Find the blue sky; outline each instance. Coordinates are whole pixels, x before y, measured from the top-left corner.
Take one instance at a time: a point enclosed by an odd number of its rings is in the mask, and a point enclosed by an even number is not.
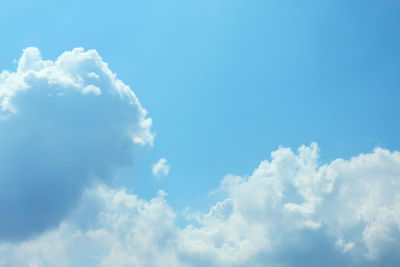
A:
[[[221,181],[228,173],[250,178],[263,159],[271,160],[270,153],[286,146],[294,150],[303,145],[312,147],[311,142],[317,142],[320,151],[315,164],[330,165],[338,158],[349,159],[363,153],[371,153],[377,146],[392,152],[400,149],[399,96],[400,74],[400,3],[393,0],[371,1],[258,1],[216,0],[120,1],[4,1],[0,5],[0,23],[3,37],[0,43],[0,68],[14,72],[23,49],[30,46],[39,48],[44,59],[55,60],[59,55],[76,47],[96,50],[120,80],[132,89],[154,123],[150,130],[155,133],[154,146],[136,146],[126,153],[132,153],[131,165],[107,155],[97,162],[109,162],[114,178],[101,180],[113,188],[126,188],[127,192],[148,201],[157,195],[158,189],[167,192],[165,199],[177,216],[178,225],[183,228],[187,223],[182,212],[187,208],[205,213],[226,195],[236,198],[231,188],[222,194],[209,194],[220,188]],[[150,167],[161,158],[166,158],[170,169],[166,176],[154,177]],[[111,115],[124,116],[123,106]],[[84,190],[79,189],[70,194],[80,195]],[[87,107],[95,109],[97,102],[92,102]],[[89,142],[88,149],[97,145]],[[11,145],[3,151],[14,150]],[[74,123],[65,127],[79,127]],[[69,204],[63,208],[70,211]],[[394,179],[399,180],[398,172]],[[72,142],[66,137],[65,142]]]

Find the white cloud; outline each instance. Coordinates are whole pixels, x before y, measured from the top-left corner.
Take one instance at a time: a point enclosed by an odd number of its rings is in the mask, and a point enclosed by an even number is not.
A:
[[[167,164],[167,160],[164,158],[160,158],[158,162],[152,165],[152,172],[153,176],[158,177],[164,176],[168,176],[170,168],[171,167]]]
[[[11,243],[0,245],[0,257],[10,266],[82,266],[82,262],[87,266],[179,266],[174,241],[177,229],[174,224],[175,214],[164,199],[165,194],[161,190],[157,197],[149,201],[144,201],[122,189],[118,190],[109,188],[105,186],[97,186],[86,191],[77,207],[67,220],[63,222],[58,229],[48,232],[33,240],[17,244]]]
[[[101,93],[101,91],[99,87],[93,85],[89,85],[85,87],[84,87],[82,91],[83,95],[92,93],[96,95],[100,95]]]
[[[362,154],[349,160],[338,159],[320,167],[318,163],[318,148],[315,143],[308,147],[303,146],[294,154],[290,149],[282,148],[272,153],[272,159],[261,163],[248,178],[230,175],[223,179],[220,190],[226,193],[226,197],[212,207],[208,213],[197,215],[197,224],[180,228],[174,223],[175,213],[165,200],[163,192],[150,201],[142,200],[122,189],[111,189],[105,186],[100,186],[87,190],[74,212],[55,230],[45,233],[36,239],[18,244],[0,244],[0,258],[8,265],[17,266],[21,262],[27,262],[34,266],[39,263],[61,266],[75,266],[77,262],[85,262],[85,266],[398,266],[400,242],[400,152],[377,149],[368,154]]]
[[[108,67],[95,50],[84,51],[81,47],[65,52],[55,60],[42,60],[39,49],[31,47],[24,50],[15,72],[5,71],[0,73],[0,213],[0,240],[19,240],[37,235],[51,227],[55,227],[74,206],[85,188],[95,181],[107,182],[111,179],[115,168],[132,164],[132,152],[134,143],[152,145],[153,135],[150,130],[151,120],[135,95]]]

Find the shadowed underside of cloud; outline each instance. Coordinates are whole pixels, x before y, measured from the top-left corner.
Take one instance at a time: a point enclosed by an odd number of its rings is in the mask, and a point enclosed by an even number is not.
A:
[[[43,60],[37,48],[26,48],[19,60],[16,72],[3,71],[0,75],[0,212],[0,240],[20,240],[30,237],[58,224],[76,203],[85,187],[95,180],[106,182],[112,175],[115,168],[131,163],[132,159],[131,154],[134,143],[151,144],[153,137],[150,131],[151,120],[146,117],[146,112],[141,106],[134,93],[113,74],[95,50],[85,51],[79,48],[63,53],[55,61]]]
[[[322,166],[318,164],[318,148],[315,143],[298,149],[297,154],[286,148],[281,148],[271,154],[272,160],[262,162],[249,177],[229,175],[222,180],[220,190],[226,194],[225,198],[211,207],[208,213],[200,213],[192,215],[197,220],[196,224],[180,228],[174,223],[175,213],[164,198],[165,193],[161,192],[151,201],[142,200],[123,189],[112,189],[104,185],[97,185],[86,190],[77,207],[62,223],[59,228],[45,233],[35,239],[17,244],[3,243],[0,247],[0,258],[7,265],[19,266],[23,264],[34,266],[41,264],[64,266],[78,266],[84,262],[86,266],[398,266],[400,262],[399,250],[400,246],[400,153],[381,149],[346,160],[338,159]]]

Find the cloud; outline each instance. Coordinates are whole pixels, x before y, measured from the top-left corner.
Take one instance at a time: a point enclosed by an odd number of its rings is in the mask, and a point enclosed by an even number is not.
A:
[[[247,263],[253,266],[261,259],[272,266],[333,266],[345,262],[347,266],[374,264],[382,267],[382,259],[390,262],[384,266],[396,266],[400,259],[396,253],[386,253],[398,249],[400,244],[399,232],[400,168],[400,153],[379,149],[370,154],[360,155],[349,160],[338,159],[326,165],[318,166],[318,148],[315,143],[308,147],[304,146],[299,149],[297,154],[286,148],[279,149],[271,154],[272,161],[263,161],[250,177],[227,176],[221,183],[221,189],[226,192],[227,198],[213,207],[202,219],[203,226],[195,231],[186,231],[187,247],[195,254],[214,255],[214,263],[221,266]],[[204,246],[191,248],[190,243],[194,239],[201,239]],[[217,246],[215,240],[222,240],[222,245]],[[232,211],[226,215],[226,205]]]
[[[112,178],[114,170],[119,167],[132,164],[132,151],[134,144],[152,145],[153,135],[150,130],[152,120],[146,117],[146,111],[130,88],[117,78],[95,50],[84,51],[81,47],[65,52],[55,60],[42,60],[39,49],[31,47],[24,50],[15,72],[3,71],[0,75],[0,201],[0,240],[22,240],[44,231],[52,227],[56,227],[76,204],[85,188],[95,181],[107,182]]]
[[[152,165],[152,172],[153,176],[158,177],[164,176],[168,176],[170,168],[171,167],[167,164],[167,160],[164,158],[160,158],[158,162]]]
[[[77,207],[62,223],[59,228],[45,233],[35,239],[17,244],[3,243],[0,247],[0,257],[6,265],[18,266],[22,262],[35,266],[39,263],[61,266],[75,266],[79,262],[89,266],[326,266],[398,266],[400,259],[398,253],[400,246],[400,152],[392,152],[379,148],[368,154],[361,154],[348,160],[338,159],[322,166],[318,162],[318,145],[301,146],[296,153],[287,148],[281,148],[271,153],[271,160],[262,161],[249,177],[229,175],[222,179],[220,189],[226,196],[210,208],[209,212],[196,214],[196,222],[180,229],[175,223],[175,213],[165,200],[165,193],[161,191],[156,197],[148,201],[143,200],[123,189],[113,189],[103,185],[86,189]]]
[[[38,266],[42,264],[52,266],[82,266],[82,262],[87,266],[180,266],[173,241],[176,237],[177,229],[174,224],[175,214],[164,199],[165,193],[160,191],[156,197],[148,201],[142,200],[136,196],[128,193],[123,189],[112,189],[103,185],[98,185],[85,191],[78,206],[60,226],[57,230],[49,231],[37,238],[18,244],[12,243],[0,245],[0,257],[8,264],[15,266]]]

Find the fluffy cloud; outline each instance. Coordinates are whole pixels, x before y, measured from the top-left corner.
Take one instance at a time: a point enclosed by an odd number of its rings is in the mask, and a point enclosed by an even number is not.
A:
[[[179,266],[179,262],[176,256],[175,245],[172,241],[176,233],[174,222],[175,214],[164,199],[165,193],[160,191],[157,197],[149,201],[140,200],[137,196],[128,193],[123,189],[114,189],[104,186],[96,186],[85,191],[78,206],[60,226],[57,230],[50,231],[33,240],[27,241],[20,244],[11,243],[0,245],[0,257],[6,265],[19,266],[142,266]]]
[[[158,162],[152,165],[152,172],[153,176],[157,177],[166,176],[169,174],[170,167],[167,163],[167,160],[164,158],[160,158]]]
[[[31,266],[42,264],[62,266],[74,266],[83,262],[88,266],[398,266],[400,259],[398,253],[400,246],[400,152],[377,149],[368,154],[362,154],[348,160],[338,159],[321,166],[318,162],[318,148],[316,144],[298,148],[297,154],[286,148],[281,148],[271,154],[272,160],[262,162],[249,177],[229,175],[222,180],[220,189],[226,196],[217,203],[205,214],[195,214],[196,222],[180,229],[174,222],[175,214],[164,198],[165,193],[161,192],[152,200],[144,201],[122,189],[112,189],[105,186],[98,186],[86,190],[78,206],[56,230],[50,231],[33,240],[16,244],[0,244],[0,257],[6,265],[20,266],[22,262]]]
[[[112,73],[95,50],[84,51],[80,48],[65,52],[54,61],[42,59],[38,48],[28,48],[23,51],[16,72],[4,71],[0,74],[0,203],[0,240],[21,240],[42,232],[52,226],[56,226],[75,205],[84,189],[95,180],[106,182],[112,177],[115,168],[132,163],[131,156],[134,143],[152,145],[153,136],[150,130],[151,122],[135,95],[130,89]]]
[[[400,247],[399,229],[400,223],[400,153],[379,149],[370,154],[360,155],[349,160],[338,159],[324,166],[318,166],[318,148],[315,143],[308,147],[302,146],[295,155],[290,149],[283,148],[273,152],[271,161],[263,161],[250,177],[227,176],[222,182],[221,187],[227,194],[227,198],[213,207],[210,212],[202,217],[203,227],[195,230],[196,239],[202,240],[203,246],[190,248],[190,241],[187,247],[197,253],[214,256],[214,264],[224,266],[228,261],[228,265],[243,264],[256,265],[260,260],[267,261],[269,266],[333,266],[339,264],[364,266],[370,264],[381,266],[384,259],[384,266],[396,266],[400,259],[396,252]],[[193,230],[186,232],[187,240],[193,239]],[[215,240],[223,240],[220,246],[216,246]]]

